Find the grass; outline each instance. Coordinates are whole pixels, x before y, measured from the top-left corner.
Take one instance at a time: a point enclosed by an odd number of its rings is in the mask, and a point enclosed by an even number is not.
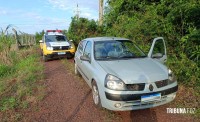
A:
[[[43,74],[44,66],[43,68],[43,63],[41,63],[39,54],[37,51],[37,47],[33,47],[29,48],[26,48],[15,52],[9,51],[7,54],[8,57],[4,56],[5,58],[3,59],[9,60],[9,63],[6,63],[6,60],[0,62],[2,62],[0,66],[0,102],[0,121],[17,121],[22,120],[24,116],[23,115],[24,111],[30,107],[35,104],[43,98],[45,93],[44,92],[43,80],[44,78]]]

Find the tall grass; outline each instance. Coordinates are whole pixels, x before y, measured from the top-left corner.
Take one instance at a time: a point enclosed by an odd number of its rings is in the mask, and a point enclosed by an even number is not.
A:
[[[12,26],[8,26],[5,31],[1,30],[0,39],[0,58],[1,56],[0,60],[0,64],[12,65],[10,64],[14,63],[12,61],[11,53],[10,52],[11,44],[14,43],[14,39],[12,35],[7,34],[8,32],[7,30]]]
[[[38,52],[37,51],[37,47],[26,48],[16,51],[11,51],[11,44],[15,41],[12,35],[6,34],[6,31],[2,31],[0,36],[0,92],[0,121],[14,121],[18,120],[22,118],[22,113],[18,112],[15,110],[19,111],[24,110],[30,106],[30,105],[38,102],[44,95],[44,91],[42,83],[43,75],[43,65],[40,61],[40,57]]]

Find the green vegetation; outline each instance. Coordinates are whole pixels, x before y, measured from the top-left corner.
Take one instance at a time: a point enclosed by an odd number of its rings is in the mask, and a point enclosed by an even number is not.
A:
[[[21,115],[22,111],[35,104],[44,94],[44,90],[40,88],[45,86],[42,85],[43,73],[43,66],[40,61],[40,57],[37,51],[36,47],[25,48],[20,50],[12,50],[11,47],[14,42],[15,44],[15,41],[12,35],[6,34],[4,34],[8,31],[6,29],[4,33],[2,30],[0,37],[0,57],[1,55],[0,62],[0,117],[0,121],[14,121],[22,119],[23,116]]]
[[[129,38],[135,42],[143,49],[148,52],[152,38],[160,36],[164,37],[167,42],[168,56],[168,60],[167,65],[173,70],[177,77],[179,85],[183,89],[177,99],[181,99],[181,101],[177,100],[177,104],[185,107],[189,107],[194,102],[196,103],[191,106],[198,109],[199,112],[200,100],[200,44],[200,18],[199,20],[200,12],[200,1],[196,0],[175,0],[142,0],[108,0],[108,4],[105,9],[104,22],[103,26],[98,26],[97,22],[83,18],[77,19],[73,17],[68,32],[68,37],[72,38],[77,43],[81,40],[87,37],[100,36],[113,36]],[[184,97],[184,93],[182,92],[193,93],[188,95],[193,101],[187,101],[188,98]]]
[[[96,22],[93,20],[89,20],[86,18],[82,18],[76,19],[78,18],[74,17],[72,19],[72,23],[71,21],[70,26],[67,33],[67,37],[70,39],[74,40],[74,41],[76,45],[83,39],[89,37],[93,37],[97,36],[102,35],[102,30],[103,28],[99,26],[98,26],[97,22]]]
[[[39,43],[40,40],[42,40],[42,36],[46,33],[45,32],[43,29],[41,32],[37,32],[35,33],[36,43]]]

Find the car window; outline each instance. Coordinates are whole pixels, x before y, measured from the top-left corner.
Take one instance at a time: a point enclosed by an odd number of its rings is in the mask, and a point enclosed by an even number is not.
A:
[[[90,41],[88,41],[85,47],[85,49],[83,55],[89,58],[91,58],[91,52],[92,46]]]
[[[78,46],[78,49],[76,50],[80,51],[78,52],[82,54],[83,52],[83,48],[85,44],[86,40],[85,42],[84,40],[80,42]]]
[[[165,50],[164,45],[162,40],[159,40],[158,42],[157,40],[154,46],[153,53],[152,54],[154,55],[159,53],[163,55],[165,54]]]
[[[101,41],[95,42],[94,47],[94,51],[95,59],[104,60],[113,59],[136,58],[146,57],[146,55],[132,42],[128,40],[112,40],[110,41]]]

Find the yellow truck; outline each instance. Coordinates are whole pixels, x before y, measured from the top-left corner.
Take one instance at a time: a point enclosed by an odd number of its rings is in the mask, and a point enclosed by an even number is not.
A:
[[[74,44],[70,41],[69,41],[65,35],[63,35],[61,30],[47,30],[42,39],[42,40],[38,41],[40,42],[41,53],[43,57],[43,59],[45,62],[49,60],[49,59],[61,57],[71,58],[73,57],[75,52],[75,48]]]

